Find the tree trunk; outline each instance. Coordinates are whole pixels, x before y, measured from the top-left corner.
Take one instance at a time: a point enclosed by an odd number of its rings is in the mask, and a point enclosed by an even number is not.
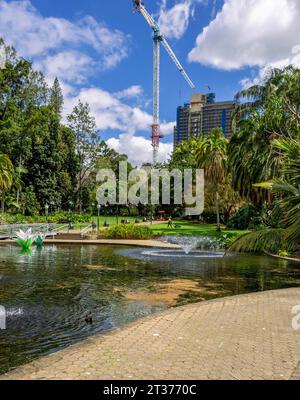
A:
[[[219,201],[219,194],[217,190],[216,197],[216,205],[217,221],[217,231],[220,232],[221,230],[220,218]]]
[[[4,213],[5,211],[5,197],[3,193],[3,196],[1,200],[1,212]]]

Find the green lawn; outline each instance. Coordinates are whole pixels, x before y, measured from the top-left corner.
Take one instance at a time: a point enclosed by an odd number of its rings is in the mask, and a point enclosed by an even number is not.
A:
[[[203,236],[220,238],[225,235],[231,238],[236,238],[248,232],[244,231],[234,230],[228,230],[223,226],[221,232],[217,232],[216,225],[185,221],[174,221],[174,225],[181,226],[175,229],[168,228],[167,222],[158,224],[154,224],[150,227],[154,235],[160,236],[163,235],[169,235],[192,236]],[[115,216],[108,216],[107,221],[110,227],[111,227],[117,224],[117,220]],[[119,224],[124,219],[134,223],[136,218],[134,217],[119,217]],[[90,224],[84,223],[86,224],[75,224],[73,229],[83,229]],[[105,216],[101,215],[100,218],[100,228],[103,228],[105,220]],[[91,224],[93,219],[97,225],[97,217],[91,217]],[[142,218],[139,218],[139,221],[142,222]]]
[[[110,227],[117,225],[117,218],[114,216],[107,216],[107,220],[105,217],[106,216],[101,215],[99,219],[100,227],[101,228],[105,227],[104,226],[105,220],[106,220]],[[94,216],[95,217],[91,217],[90,223],[88,223],[74,224],[74,229],[83,229],[90,225],[93,221],[97,224],[98,217]],[[136,218],[134,217],[120,217],[120,215],[118,220],[119,224],[120,224],[122,220],[128,220],[132,223],[134,223]],[[142,222],[142,218],[139,218],[139,221]]]
[[[170,235],[193,236],[200,236],[217,237],[221,237],[226,234],[231,237],[237,237],[248,232],[245,231],[227,230],[223,227],[221,232],[217,232],[216,225],[200,224],[202,223],[183,221],[174,221],[174,225],[181,226],[175,229],[169,228],[167,223],[157,224],[152,225],[151,229],[155,235]]]

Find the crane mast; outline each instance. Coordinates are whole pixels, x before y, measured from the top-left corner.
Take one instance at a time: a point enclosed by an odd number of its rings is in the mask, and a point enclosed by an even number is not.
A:
[[[150,14],[149,14],[141,0],[133,0],[135,8],[145,19],[154,32],[153,39],[153,116],[152,135],[153,157],[154,166],[157,162],[157,158],[160,140],[163,136],[160,132],[160,45],[162,44],[165,49],[191,88],[195,88],[195,86],[185,71],[183,67],[177,58],[174,52],[162,34],[159,27]]]

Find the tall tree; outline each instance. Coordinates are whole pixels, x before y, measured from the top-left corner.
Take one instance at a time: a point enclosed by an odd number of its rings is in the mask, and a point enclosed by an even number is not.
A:
[[[79,162],[78,185],[78,207],[80,212],[82,211],[83,189],[92,170],[95,164],[95,162],[100,153],[100,142],[95,119],[90,113],[90,106],[79,101],[68,118],[69,127],[73,131],[75,138],[75,146]]]
[[[202,136],[199,140],[199,144],[196,157],[197,161],[197,166],[204,169],[205,173],[205,178],[212,183],[215,190],[215,199],[217,219],[217,230],[221,231],[220,212],[220,195],[219,191],[220,185],[224,184],[227,172],[227,149],[228,141],[223,134],[222,129],[217,128],[212,130],[208,136]]]
[[[54,81],[53,85],[50,91],[50,105],[53,110],[56,114],[60,116],[61,114],[64,101],[62,91],[58,78],[56,77]]]

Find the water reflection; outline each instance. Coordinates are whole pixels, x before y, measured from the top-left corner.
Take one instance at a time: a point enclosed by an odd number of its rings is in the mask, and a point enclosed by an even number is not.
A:
[[[10,246],[0,248],[0,304],[7,308],[7,331],[0,331],[0,372],[4,371],[42,355],[61,349],[70,344],[96,333],[104,332],[141,317],[172,306],[224,296],[250,292],[296,286],[300,286],[300,271],[297,264],[267,257],[247,256],[215,257],[193,257],[193,252],[187,257],[173,257],[172,253],[166,252],[164,258],[156,251],[115,247],[79,246],[67,245],[63,246],[46,246],[41,251],[33,247],[30,255],[26,253],[20,254],[18,248]],[[92,315],[92,323],[86,323],[87,315]]]

